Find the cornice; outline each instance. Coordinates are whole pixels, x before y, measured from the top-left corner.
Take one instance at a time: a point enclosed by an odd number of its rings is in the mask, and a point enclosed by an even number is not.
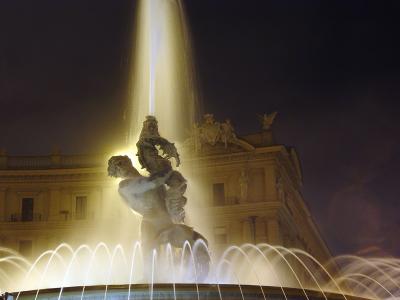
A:
[[[107,176],[106,171],[102,168],[82,168],[78,169],[68,169],[46,170],[0,170],[0,182],[3,183],[58,183],[74,181],[89,181],[112,182],[112,179]]]
[[[101,167],[95,167],[93,168],[84,168],[52,169],[32,170],[28,169],[22,170],[0,170],[0,176],[11,176],[32,175],[56,175],[63,174],[61,175],[70,174],[84,174],[99,173],[106,174],[106,169]]]
[[[64,230],[75,229],[79,228],[80,229],[95,229],[98,225],[99,220],[92,220],[88,221],[47,221],[39,222],[41,221],[35,222],[0,222],[0,230],[2,234],[9,232],[37,231],[50,230],[50,231],[55,230]]]

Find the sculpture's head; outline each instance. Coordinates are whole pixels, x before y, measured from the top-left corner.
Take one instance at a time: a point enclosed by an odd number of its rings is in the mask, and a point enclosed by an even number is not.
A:
[[[112,177],[123,178],[135,177],[140,175],[138,171],[134,168],[130,159],[128,156],[113,156],[109,159],[108,164],[108,175]]]
[[[146,119],[143,123],[142,131],[141,132],[141,136],[159,136],[158,127],[158,123],[157,119],[153,116],[149,116],[151,115],[147,116],[146,115]]]

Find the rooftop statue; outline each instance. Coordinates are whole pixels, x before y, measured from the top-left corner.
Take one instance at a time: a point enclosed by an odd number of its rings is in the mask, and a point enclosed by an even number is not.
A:
[[[220,123],[215,121],[213,115],[211,114],[205,114],[204,117],[204,121],[201,127],[200,128],[200,141],[208,143],[213,146],[221,139],[221,128]]]
[[[275,112],[268,114],[264,113],[263,116],[259,116],[260,121],[262,125],[262,129],[265,131],[270,130],[272,126],[274,121],[277,114],[277,112]]]
[[[196,151],[197,152],[201,150],[203,145],[207,144],[214,147],[217,143],[222,143],[227,150],[228,145],[241,145],[240,141],[237,137],[235,133],[234,127],[229,119],[227,119],[222,123],[215,121],[213,114],[205,114],[203,117],[203,123],[199,125],[196,122],[193,126],[191,134],[191,139]]]
[[[160,249],[162,245],[170,244],[174,248],[179,249],[183,247],[186,240],[193,247],[196,241],[200,239],[207,243],[206,239],[202,235],[183,223],[185,216],[184,206],[188,200],[182,195],[186,192],[187,183],[184,177],[177,171],[173,169],[169,159],[174,157],[178,166],[180,162],[177,150],[173,143],[160,136],[156,117],[148,116],[144,122],[142,131],[137,145],[140,164],[149,172],[150,176],[143,176],[134,168],[128,156],[112,156],[108,162],[108,174],[113,177],[122,178],[118,191],[128,206],[143,217],[141,227],[141,237],[144,254],[148,256],[152,253],[152,249]],[[207,276],[210,260],[206,249],[199,247],[195,258],[198,279]],[[157,146],[164,152],[161,156],[158,152]]]

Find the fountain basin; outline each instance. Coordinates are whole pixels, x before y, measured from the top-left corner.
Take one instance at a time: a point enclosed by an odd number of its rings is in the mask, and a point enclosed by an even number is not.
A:
[[[308,300],[323,300],[327,299],[332,300],[363,300],[363,298],[347,295],[345,298],[342,294],[330,293],[325,292],[325,297],[320,291],[310,290],[305,290],[307,297],[302,289],[290,288],[283,288],[284,294],[280,287],[248,285],[216,284],[174,284],[156,284],[152,285],[146,284],[131,284],[129,293],[129,285],[109,285],[106,292],[106,285],[86,286],[82,300],[103,300],[107,299],[118,300],[127,300],[129,294],[129,300],[150,300],[148,299],[161,300],[173,299],[180,300],[192,300],[196,299],[219,300],[229,299],[238,300],[258,300],[262,299],[273,300]],[[76,300],[81,300],[83,286],[76,286],[63,288],[61,299]],[[59,298],[60,288],[42,289],[36,299],[56,300]],[[22,291],[19,296],[19,300],[35,299],[37,290],[30,291]],[[18,292],[10,294],[7,299],[12,300],[17,299]]]

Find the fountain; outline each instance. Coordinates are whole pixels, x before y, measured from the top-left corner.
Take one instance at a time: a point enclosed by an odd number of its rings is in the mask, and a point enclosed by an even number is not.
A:
[[[153,251],[151,256],[149,281],[143,275],[147,273],[143,269],[145,262],[142,244],[138,241],[133,243],[131,249],[126,249],[119,245],[111,248],[102,242],[92,248],[86,244],[74,249],[67,244],[61,244],[55,249],[44,252],[32,263],[10,249],[0,248],[1,255],[0,284],[2,291],[11,291],[10,297],[14,299],[112,299],[116,298],[131,299],[187,299],[191,298],[222,299],[267,299],[272,298],[289,300],[294,299],[356,299],[360,298],[377,299],[399,298],[400,259],[390,258],[377,258],[369,259],[353,256],[340,256],[323,265],[305,251],[266,244],[234,246],[227,248],[221,257],[213,258],[208,276],[199,282],[194,275],[196,264],[194,259],[186,259],[188,253],[193,258],[199,250],[207,250],[207,245],[199,239],[191,248],[188,242],[181,253],[179,261],[173,261],[172,247],[167,244],[166,251],[159,252]],[[17,271],[11,279],[7,272],[8,265]]]
[[[323,264],[305,251],[265,243],[256,245],[248,244],[229,246],[219,257],[210,253],[206,239],[194,229],[184,225],[186,180],[181,173],[173,169],[168,158],[174,158],[179,165],[179,155],[175,145],[159,135],[157,118],[165,135],[176,141],[180,137],[182,129],[187,128],[192,124],[194,115],[195,97],[184,17],[181,1],[177,0],[143,0],[139,2],[138,29],[136,37],[136,57],[133,80],[132,123],[129,143],[136,141],[143,118],[147,116],[137,146],[140,165],[145,168],[149,176],[142,176],[135,167],[136,163],[124,155],[113,156],[109,161],[108,172],[110,176],[122,178],[118,190],[129,207],[143,216],[142,241],[133,241],[129,248],[121,244],[111,245],[101,242],[93,246],[83,244],[75,248],[65,243],[44,252],[31,262],[13,250],[0,247],[0,291],[4,298],[16,300],[31,299],[189,299],[271,299],[294,300],[339,299],[350,300],[362,298],[375,299],[394,299],[400,297],[400,260],[393,258],[373,258],[369,259],[353,256],[341,256]],[[158,147],[165,152],[165,156],[158,155]]]

